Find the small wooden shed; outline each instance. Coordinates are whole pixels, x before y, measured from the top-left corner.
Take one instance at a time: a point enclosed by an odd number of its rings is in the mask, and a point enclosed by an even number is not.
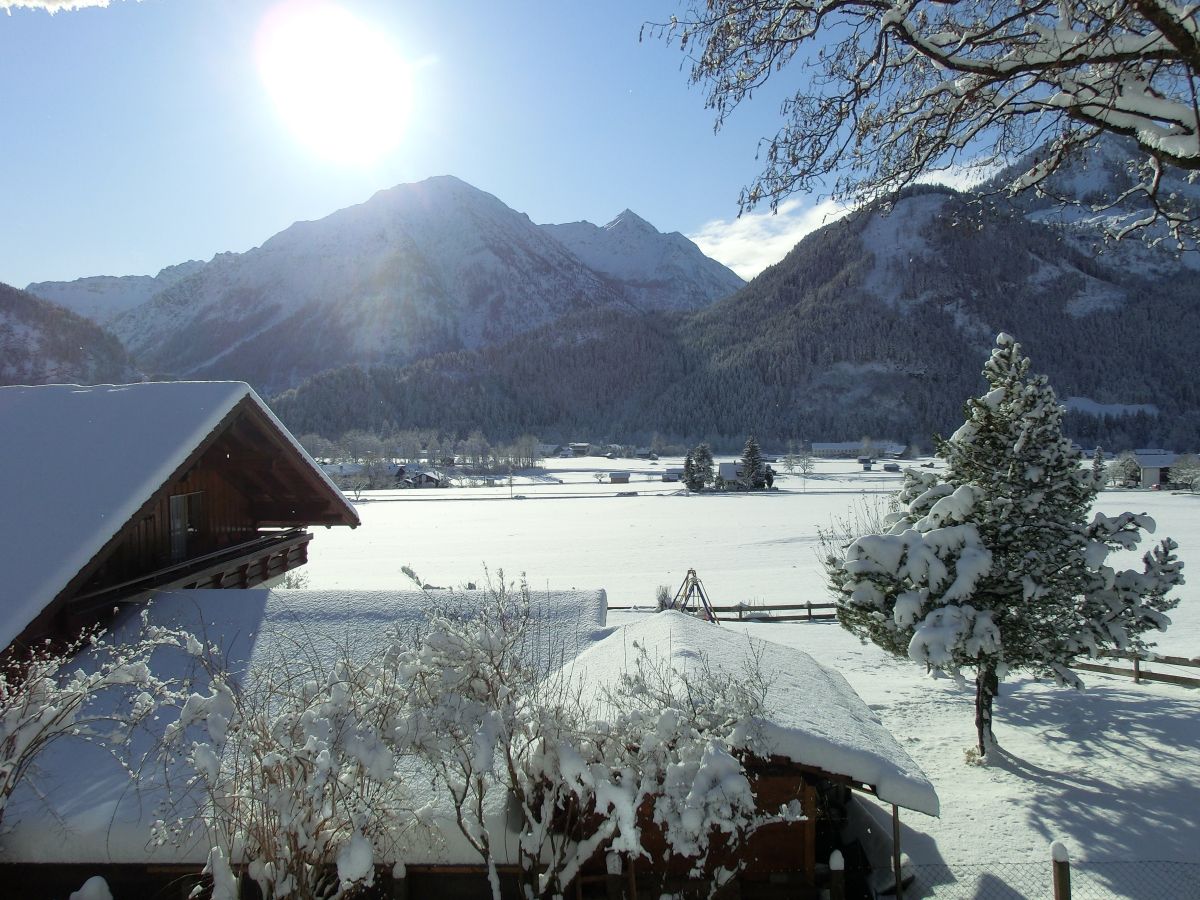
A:
[[[820,897],[828,887],[827,862],[833,849],[846,850],[846,828],[852,791],[936,817],[940,801],[928,779],[841,675],[823,666],[802,651],[758,639],[673,610],[644,617],[585,649],[568,668],[584,691],[584,702],[600,703],[623,675],[637,666],[629,648],[647,648],[655,660],[668,664],[673,677],[682,683],[715,672],[744,679],[748,665],[759,667],[766,681],[766,718],[756,723],[761,734],[741,755],[759,809],[769,813],[794,802],[804,812],[803,820],[765,825],[739,845],[721,847],[709,857],[709,870],[741,866],[737,889],[742,897]],[[696,876],[693,859],[671,855],[650,801],[639,812],[639,825],[650,859],[621,860],[621,865],[639,884],[638,893],[695,889],[712,873]],[[600,879],[616,862],[599,853],[586,870],[589,877]]]

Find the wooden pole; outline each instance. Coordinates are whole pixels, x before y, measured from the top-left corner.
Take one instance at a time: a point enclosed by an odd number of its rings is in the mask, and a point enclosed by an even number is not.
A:
[[[1140,667],[1140,660],[1136,651],[1131,654],[1134,677],[1135,684],[1140,683],[1141,678]]]
[[[903,896],[902,883],[900,835],[900,823],[898,806],[893,803],[892,808],[893,842],[893,865],[895,881],[895,900],[902,900]]]
[[[830,900],[845,900],[845,883],[844,858],[842,853],[838,850],[834,850],[829,859],[830,881]]]
[[[1053,882],[1054,900],[1071,900],[1070,863],[1066,848],[1060,842],[1055,842],[1051,848],[1053,873]]]
[[[610,851],[606,857],[606,894],[607,900],[621,900],[628,895],[623,890],[623,884],[622,873],[623,867],[620,855],[614,851]]]

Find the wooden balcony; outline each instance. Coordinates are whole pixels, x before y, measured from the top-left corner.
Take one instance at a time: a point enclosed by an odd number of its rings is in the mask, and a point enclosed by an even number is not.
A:
[[[120,604],[143,602],[155,591],[175,589],[216,588],[247,588],[259,585],[305,563],[307,559],[307,546],[313,536],[303,527],[281,531],[264,533],[254,539],[140,575],[136,578],[71,598],[68,605],[71,618],[92,618],[97,611]]]

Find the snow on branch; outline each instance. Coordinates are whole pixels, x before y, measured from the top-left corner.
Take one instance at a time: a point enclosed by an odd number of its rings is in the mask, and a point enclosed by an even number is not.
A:
[[[769,80],[793,72],[796,89],[782,104],[782,124],[774,137],[763,140],[764,169],[740,196],[743,212],[766,200],[774,210],[792,192],[816,190],[859,203],[885,196],[930,173],[955,165],[986,172],[1045,146],[1042,157],[1008,179],[1008,191],[1039,189],[1071,156],[1106,133],[1130,137],[1146,161],[1139,183],[1101,208],[1136,197],[1149,213],[1122,218],[1119,235],[1161,223],[1175,240],[1197,237],[1198,212],[1162,187],[1162,171],[1200,172],[1200,106],[1197,89],[1200,55],[1196,7],[1143,0],[1121,4],[1083,0],[995,0],[965,4],[920,0],[801,0],[787,4],[694,0],[687,14],[649,29],[689,55],[692,82],[705,85],[717,127]]]

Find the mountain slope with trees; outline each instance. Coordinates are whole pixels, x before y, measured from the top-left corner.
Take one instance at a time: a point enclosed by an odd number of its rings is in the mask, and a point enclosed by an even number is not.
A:
[[[656,433],[689,442],[704,437],[732,450],[752,431],[763,440],[855,440],[870,433],[928,444],[931,433],[948,431],[960,415],[960,399],[979,389],[978,360],[998,331],[1013,333],[1042,358],[1064,397],[1085,397],[1100,404],[1142,404],[1160,412],[1107,418],[1071,413],[1066,424],[1072,436],[1120,447],[1153,442],[1182,447],[1200,444],[1200,392],[1190,374],[1185,348],[1200,338],[1197,273],[1178,265],[1167,275],[1130,269],[1085,252],[1061,230],[943,187],[911,188],[886,215],[880,207],[863,210],[807,236],[788,256],[733,295],[695,313],[646,316],[615,310],[570,317],[496,347],[436,357],[408,367],[327,373],[276,399],[275,406],[289,426],[335,434],[348,427],[429,426],[456,431],[477,427],[496,437],[532,431],[550,439],[581,435],[635,439]]]
[[[124,349],[115,336],[89,320],[64,308],[7,285],[0,284],[0,384],[94,383],[120,383],[137,380],[138,374]]]
[[[267,392],[286,389],[317,373],[347,365],[401,365],[441,353],[499,344],[565,316],[590,310],[623,309],[640,312],[699,308],[741,287],[743,280],[678,234],[663,234],[628,210],[603,229],[587,223],[540,227],[493,196],[448,175],[381,191],[367,201],[312,222],[299,222],[247,253],[225,253],[204,264],[182,264],[151,278],[95,278],[30,286],[86,309],[121,310],[110,325],[144,368],[181,378],[240,378]]]

